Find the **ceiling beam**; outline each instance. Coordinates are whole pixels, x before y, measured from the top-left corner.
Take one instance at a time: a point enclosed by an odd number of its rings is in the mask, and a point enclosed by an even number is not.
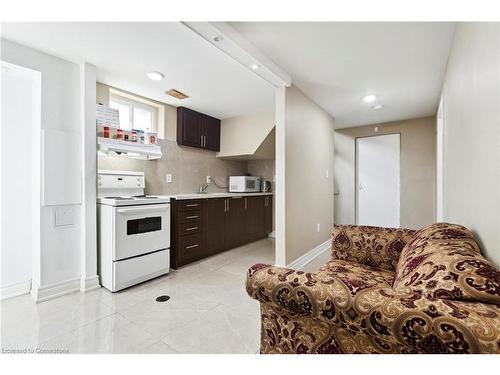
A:
[[[181,23],[203,38],[217,48],[222,51],[252,72],[276,87],[288,87],[292,84],[290,75],[272,61],[259,50],[238,33],[235,29],[225,22],[183,22]]]

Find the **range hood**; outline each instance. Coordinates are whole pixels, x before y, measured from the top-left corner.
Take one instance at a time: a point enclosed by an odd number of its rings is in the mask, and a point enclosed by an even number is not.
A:
[[[151,160],[158,159],[162,157],[161,147],[158,145],[147,145],[107,138],[99,137],[97,147],[98,153],[108,156],[118,157],[122,157],[146,160]]]

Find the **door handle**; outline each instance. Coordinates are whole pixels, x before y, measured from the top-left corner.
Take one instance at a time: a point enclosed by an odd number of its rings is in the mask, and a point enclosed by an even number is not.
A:
[[[143,213],[148,214],[166,212],[168,211],[168,205],[155,205],[155,207],[148,207],[140,206],[136,208],[120,208],[115,211],[118,213],[124,215],[131,215]]]

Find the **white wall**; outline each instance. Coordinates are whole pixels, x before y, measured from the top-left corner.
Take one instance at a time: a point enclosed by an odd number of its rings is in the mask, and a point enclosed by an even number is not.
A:
[[[82,141],[81,84],[81,66],[76,64],[12,42],[1,39],[1,54],[3,60],[41,72],[42,81],[41,104],[41,131],[32,133],[36,143],[40,144],[42,131],[50,130],[62,131],[69,138],[76,139],[78,157],[72,158],[69,168],[79,171],[81,177],[85,171],[81,153],[84,146]],[[33,285],[35,298],[41,300],[58,294],[80,289],[82,226],[81,221],[82,199],[60,202],[56,205],[40,207],[40,233],[39,270],[34,270]],[[55,148],[41,151],[39,164],[33,170],[33,174],[43,175],[43,171],[49,167],[45,162],[53,159],[50,154],[54,153],[60,158],[65,158]],[[55,213],[63,213],[71,219],[69,225],[55,226]],[[60,183],[67,184],[69,190],[78,189],[81,196],[81,183],[75,184],[74,179],[70,181],[62,175]],[[51,185],[46,180],[44,186],[49,190]],[[95,85],[92,89],[95,96]],[[75,191],[68,191],[69,195]]]
[[[81,215],[82,226],[81,235],[81,271],[80,290],[83,292],[99,287],[99,280],[97,274],[97,214],[96,210],[97,184],[96,178],[97,162],[95,105],[96,101],[96,78],[97,70],[95,66],[83,62],[80,67],[80,104],[81,108],[80,117],[80,124],[83,144],[82,151],[82,177],[83,175],[82,194],[83,197]]]
[[[284,90],[284,127],[277,113],[276,145],[277,149],[276,170],[276,195],[277,201],[276,208],[277,252],[285,250],[285,264],[289,264],[311,250],[329,239],[333,223],[334,204],[333,199],[334,136],[333,118],[297,88],[293,86]],[[282,213],[283,208],[287,208],[284,215],[284,229],[285,235],[284,244],[277,245],[280,240],[279,230],[283,230]],[[284,194],[284,205],[280,198]],[[319,223],[320,229],[318,233],[317,227]]]
[[[2,216],[1,221],[1,266],[0,289],[4,298],[29,292],[32,278],[32,243],[37,237],[32,220],[33,198],[31,192],[33,184],[32,177],[32,131],[35,125],[39,127],[40,121],[39,105],[40,97],[40,74],[34,71],[2,62],[1,83],[1,129],[0,133],[1,143],[1,207]]]
[[[275,113],[271,111],[239,116],[222,120],[221,127],[220,152],[217,153],[217,157],[227,157],[236,156],[253,155],[275,126]],[[268,157],[274,157],[272,151]],[[265,155],[260,157],[265,159]]]
[[[286,106],[286,87],[280,87],[275,90],[275,108],[276,130],[276,153],[275,170],[276,175],[274,200],[275,216],[275,239],[275,264],[282,266],[287,265],[286,256],[286,168],[286,126],[285,122]]]
[[[474,231],[487,258],[500,267],[500,23],[459,23],[456,28],[449,59],[443,92],[444,143],[443,148],[443,217],[445,221],[463,224]]]

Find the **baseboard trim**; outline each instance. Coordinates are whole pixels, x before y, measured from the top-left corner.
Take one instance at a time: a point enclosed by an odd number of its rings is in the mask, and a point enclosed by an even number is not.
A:
[[[32,286],[31,292],[32,296],[37,303],[45,301],[68,294],[79,291],[80,289],[80,278],[76,278],[53,284],[41,287],[37,283],[33,281]]]
[[[31,280],[32,279],[12,284],[0,287],[0,300],[4,300],[18,296],[30,293],[31,287]]]
[[[331,238],[323,243],[314,248],[295,260],[286,266],[287,268],[296,269],[300,269],[320,255],[324,252],[330,250]]]
[[[83,292],[87,292],[96,289],[100,288],[101,286],[99,283],[99,278],[98,274],[93,276],[85,278],[83,276],[80,281],[80,291]]]

